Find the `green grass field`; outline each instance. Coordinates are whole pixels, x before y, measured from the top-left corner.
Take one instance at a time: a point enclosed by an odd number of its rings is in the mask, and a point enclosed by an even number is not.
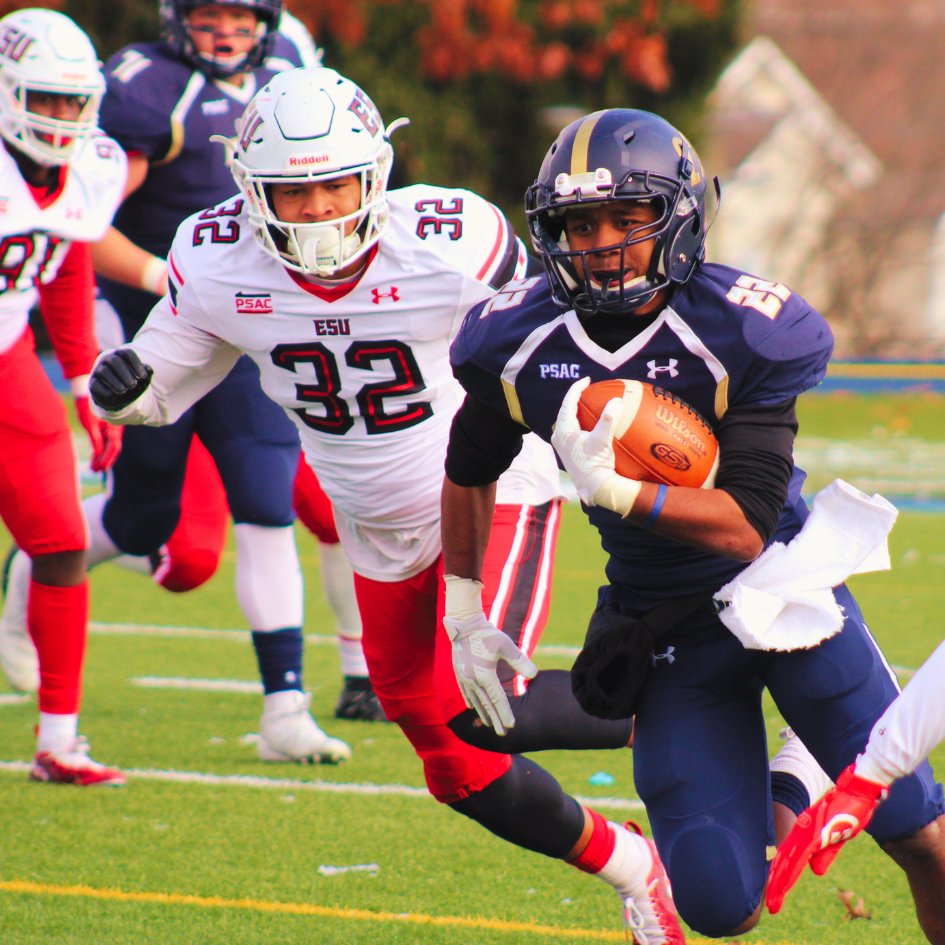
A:
[[[136,688],[129,680],[146,675],[256,680],[254,657],[248,639],[92,634],[89,643],[82,724],[98,759],[124,767],[225,776],[213,782],[181,783],[138,775],[123,790],[82,790],[33,784],[14,766],[0,767],[0,944],[159,943],[170,945],[337,943],[516,943],[622,940],[616,898],[607,887],[572,868],[511,847],[424,796],[315,791],[326,782],[423,787],[420,767],[403,737],[391,725],[335,722],[329,716],[340,683],[335,648],[317,640],[306,648],[306,678],[317,717],[355,749],[351,763],[337,768],[263,765],[240,737],[257,730],[260,700],[258,695]],[[903,875],[865,836],[849,845],[826,878],[805,875],[783,909],[743,941],[800,945],[922,943]],[[859,577],[852,582],[868,620],[894,665],[918,667],[945,634],[945,523],[940,515],[903,512],[891,538],[893,572]],[[233,552],[210,584],[188,595],[172,596],[139,576],[105,565],[93,573],[93,621],[223,629],[246,628],[233,594]],[[880,426],[932,441],[945,439],[945,403],[939,398],[836,398],[808,398],[801,412],[803,433],[839,439],[868,437]],[[578,509],[567,508],[559,542],[552,613],[543,644],[580,645],[604,557]],[[572,794],[635,799],[630,751],[547,754],[540,759]],[[35,704],[0,704],[0,762],[27,762],[32,754]],[[300,531],[299,542],[307,583],[307,633],[331,635],[330,617],[318,584],[316,543]],[[862,896],[873,919],[849,921],[837,896],[844,889]],[[319,867],[376,864],[377,870],[321,875]],[[309,782],[262,785],[224,779],[238,775]],[[765,712],[774,751],[781,720],[769,701]],[[613,787],[595,788],[588,779],[601,770],[616,778]],[[613,810],[611,818],[631,816],[645,826],[644,812]],[[540,666],[567,666],[568,659],[540,656]]]

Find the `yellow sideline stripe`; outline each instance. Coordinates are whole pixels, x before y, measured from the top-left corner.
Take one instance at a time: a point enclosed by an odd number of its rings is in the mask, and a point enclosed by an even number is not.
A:
[[[436,916],[419,913],[374,912],[369,910],[319,906],[307,903],[278,902],[252,899],[230,899],[171,893],[147,892],[127,892],[112,888],[96,888],[83,885],[67,886],[15,880],[0,882],[0,891],[25,894],[78,897],[111,901],[153,903],[197,906],[205,908],[231,908],[267,913],[313,916],[375,922],[395,922],[456,928],[485,929],[502,932],[520,932],[574,939],[627,942],[623,932],[547,926],[529,922],[518,922],[482,917]],[[691,945],[715,945],[719,941],[689,936],[686,941]],[[784,941],[764,943],[759,941],[757,945],[792,945]]]
[[[504,932],[521,932],[575,939],[622,942],[627,941],[623,932],[547,926],[529,922],[515,922],[483,917],[435,916],[418,913],[375,912],[362,909],[325,907],[306,903],[277,902],[252,899],[229,899],[170,893],[144,892],[127,892],[117,889],[102,889],[81,885],[64,886],[23,881],[1,881],[0,891],[51,896],[69,896],[112,901],[154,903],[197,906],[207,908],[232,908],[259,912],[322,917],[377,922],[395,922],[446,927],[490,930]],[[700,938],[688,938],[691,945],[710,945],[709,940]]]
[[[831,378],[865,378],[926,380],[945,379],[945,364],[937,363],[834,363],[828,365],[827,376]]]

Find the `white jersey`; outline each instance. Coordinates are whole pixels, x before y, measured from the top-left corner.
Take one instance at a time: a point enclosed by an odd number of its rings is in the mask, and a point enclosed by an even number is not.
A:
[[[135,404],[108,417],[125,422],[159,424],[172,422],[221,380],[244,351],[260,366],[262,388],[299,427],[304,453],[333,504],[340,538],[356,572],[378,580],[401,580],[427,567],[440,552],[439,522],[444,463],[451,421],[465,395],[451,373],[448,348],[467,310],[526,267],[526,252],[503,215],[490,203],[470,192],[418,185],[389,193],[390,224],[357,281],[339,288],[312,284],[261,250],[253,236],[240,197],[186,220],[180,228],[170,254],[171,291],[157,306],[131,344],[143,362],[155,368],[150,388]],[[535,444],[508,474],[509,488],[498,500],[540,504],[559,494],[557,471],[550,447]]]
[[[0,146],[0,300],[0,352],[7,350],[19,339],[27,324],[29,311],[37,302],[37,285],[52,282],[72,242],[94,242],[103,237],[122,199],[127,173],[127,159],[121,148],[108,137],[98,136],[89,140],[80,154],[60,170],[60,192],[48,207],[40,209],[11,154]]]
[[[910,682],[874,725],[865,752],[857,758],[856,774],[877,783],[888,784],[911,773],[945,737],[945,643],[942,643],[916,673]]]

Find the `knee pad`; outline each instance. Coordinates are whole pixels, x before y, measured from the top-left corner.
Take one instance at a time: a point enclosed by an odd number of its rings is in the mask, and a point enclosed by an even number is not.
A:
[[[183,556],[179,557],[169,550],[166,556],[153,575],[154,581],[169,591],[176,593],[183,593],[199,587],[214,575],[220,563],[220,556],[211,550],[197,548],[187,550]]]
[[[765,850],[752,851],[735,833],[719,826],[690,827],[674,837],[668,855],[663,857],[672,885],[674,900],[680,915],[691,928],[704,935],[715,938],[728,935],[752,915],[761,900],[767,876]]]

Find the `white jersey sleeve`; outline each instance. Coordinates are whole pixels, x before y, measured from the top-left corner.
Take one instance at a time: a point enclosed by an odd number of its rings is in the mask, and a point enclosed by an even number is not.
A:
[[[182,224],[169,255],[169,291],[156,305],[129,346],[154,372],[151,383],[142,396],[122,410],[109,412],[95,406],[96,413],[111,422],[128,425],[142,424],[158,426],[172,423],[225,378],[240,356],[242,352],[202,327],[209,321],[188,274],[188,244],[194,223],[190,218]]]
[[[905,688],[874,725],[865,752],[858,757],[855,770],[857,775],[874,782],[889,785],[894,781],[911,773],[945,737],[945,642],[943,642],[917,672]]]

